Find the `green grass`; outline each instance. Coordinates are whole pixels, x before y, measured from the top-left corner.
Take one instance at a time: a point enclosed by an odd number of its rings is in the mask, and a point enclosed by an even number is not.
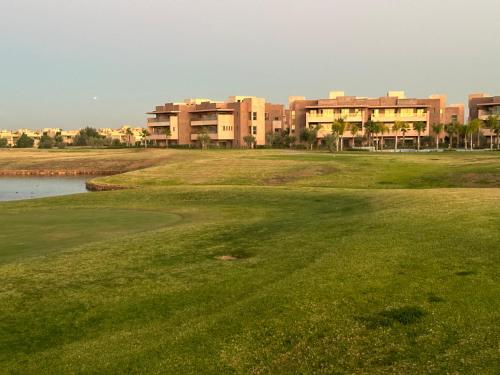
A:
[[[405,188],[488,187],[500,187],[500,156],[499,152],[463,153],[388,154],[371,154],[349,153],[339,154],[321,153],[291,152],[284,150],[255,150],[255,152],[233,151],[177,151],[176,159],[156,167],[130,172],[126,174],[100,178],[99,182],[137,186],[208,185],[276,185],[372,189]]]
[[[494,374],[499,372],[498,352],[499,338],[500,190],[495,184],[499,163],[497,154],[425,155],[355,155],[303,154],[271,151],[241,152],[209,152],[166,151],[187,156],[196,166],[176,160],[153,168],[105,178],[109,182],[143,186],[136,189],[1,204],[0,295],[0,372],[11,373],[257,373],[391,373],[395,374],[448,373]],[[461,177],[470,173],[487,174],[470,189]],[[61,228],[66,237],[53,239],[54,228]],[[434,164],[446,165],[448,171],[438,172]],[[220,261],[222,255],[233,255],[236,260]],[[303,169],[321,168],[306,176]],[[347,166],[360,166],[349,175]],[[352,181],[357,189],[344,189]],[[426,179],[430,170],[435,172],[433,179]],[[455,184],[460,187],[435,188]],[[19,239],[28,244],[21,249]],[[441,183],[436,174],[446,177]]]

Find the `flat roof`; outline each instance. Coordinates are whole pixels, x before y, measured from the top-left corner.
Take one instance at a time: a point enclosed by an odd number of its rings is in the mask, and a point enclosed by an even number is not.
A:
[[[492,102],[488,103],[478,103],[477,106],[485,106],[500,105],[500,102]]]
[[[175,114],[180,113],[180,111],[176,111],[170,110],[172,111],[158,111],[146,112],[146,114],[169,114],[167,113]]]
[[[325,105],[307,106],[304,108],[309,109],[315,109],[330,108],[334,109],[341,108],[376,108],[374,109],[381,108],[427,108],[430,106],[426,104],[409,104],[387,105],[354,105],[350,104],[348,105]]]
[[[188,112],[193,113],[211,112],[233,112],[234,110],[235,109],[223,108],[210,108],[212,109],[208,109],[192,110]]]

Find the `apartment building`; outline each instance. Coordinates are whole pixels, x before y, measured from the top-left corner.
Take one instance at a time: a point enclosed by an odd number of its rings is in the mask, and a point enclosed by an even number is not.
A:
[[[283,128],[285,118],[284,105],[267,103],[265,99],[251,96],[230,96],[227,101],[215,101],[203,98],[188,99],[181,103],[168,103],[156,107],[154,111],[146,113],[155,116],[147,119],[147,126],[150,134],[148,139],[159,145],[172,144],[185,145],[196,144],[200,133],[207,131],[212,143],[224,147],[239,147],[245,145],[244,136],[251,135],[255,137],[256,145],[266,145],[266,134],[278,131]]]
[[[487,120],[491,116],[500,116],[500,96],[491,96],[487,94],[483,93],[475,93],[469,95],[469,121],[474,119]]]
[[[469,121],[476,119],[479,119],[484,121],[489,119],[490,116],[498,116],[500,119],[500,96],[493,96],[483,93],[474,93],[469,95]],[[481,129],[482,135],[488,138],[492,136],[497,137],[493,130],[486,127]]]
[[[311,128],[321,125],[317,136],[321,140],[327,134],[331,133],[333,122],[343,119],[347,126],[344,135],[344,141],[352,146],[356,137],[362,135],[365,131],[365,124],[369,121],[386,124],[388,130],[384,135],[385,139],[395,138],[396,134],[392,129],[392,125],[397,121],[406,123],[409,129],[404,136],[413,141],[418,135],[417,131],[412,127],[415,122],[422,122],[426,124],[425,131],[419,135],[426,136],[433,135],[431,125],[439,123],[449,123],[453,121],[460,123],[464,123],[464,108],[463,104],[446,105],[446,95],[433,95],[428,98],[406,98],[404,91],[391,91],[385,97],[374,98],[347,96],[341,91],[331,91],[328,99],[307,100],[303,97],[289,97],[289,104],[290,111],[289,120],[290,131],[298,136],[306,128]],[[355,123],[359,130],[355,133],[350,131]]]

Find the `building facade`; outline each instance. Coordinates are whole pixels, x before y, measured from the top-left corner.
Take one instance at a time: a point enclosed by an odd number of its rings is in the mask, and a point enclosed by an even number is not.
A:
[[[487,120],[491,116],[500,116],[500,96],[491,96],[487,94],[481,93],[475,93],[469,95],[469,121],[474,119]]]
[[[202,98],[188,99],[181,103],[168,103],[156,107],[154,111],[146,113],[155,116],[147,119],[147,125],[149,133],[148,139],[158,145],[174,144],[181,145],[196,145],[200,133],[207,132],[212,143],[222,147],[240,147],[245,145],[245,136],[252,135],[255,139],[255,145],[266,145],[266,135],[272,132],[281,131],[285,121],[284,105],[267,103],[265,99],[251,96],[232,96],[223,102]]]
[[[386,125],[386,131],[383,135],[384,139],[395,139],[396,133],[392,128],[396,121],[407,124],[408,129],[405,133],[405,139],[416,140],[418,133],[413,126],[417,122],[426,124],[425,129],[419,136],[435,136],[431,125],[455,122],[463,124],[464,120],[464,104],[458,104],[446,106],[446,95],[433,95],[428,98],[406,98],[404,91],[391,91],[384,97],[374,98],[347,96],[342,91],[332,91],[327,99],[308,100],[303,97],[289,97],[289,127],[291,132],[298,136],[304,129],[319,126],[318,137],[320,141],[327,134],[331,133],[333,123],[341,119],[346,123],[346,130],[343,135],[344,142],[352,146],[354,145],[354,139],[364,134],[366,123],[370,121]],[[444,137],[444,130],[440,133],[440,137]],[[358,129],[352,133],[350,129]]]

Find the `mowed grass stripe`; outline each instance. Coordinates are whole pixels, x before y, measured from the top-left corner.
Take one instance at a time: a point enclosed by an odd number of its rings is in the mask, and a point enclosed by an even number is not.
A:
[[[183,224],[130,236],[122,241],[110,240],[78,247],[69,253],[59,253],[27,263],[7,265],[0,269],[3,280],[2,308],[4,319],[1,350],[6,369],[36,372],[65,371],[107,372],[140,371],[182,373],[308,372],[377,371],[405,372],[483,369],[486,374],[493,369],[498,303],[492,302],[497,292],[499,206],[497,189],[360,191],[243,187],[175,187],[79,196],[72,203],[78,207],[91,200],[93,205],[132,202],[146,210],[161,206],[165,212],[185,213]],[[403,324],[405,311],[423,312],[408,324]],[[242,259],[229,262],[219,261],[217,255],[232,254]],[[471,227],[469,217],[475,217],[475,225]],[[58,202],[59,197],[43,203]]]

